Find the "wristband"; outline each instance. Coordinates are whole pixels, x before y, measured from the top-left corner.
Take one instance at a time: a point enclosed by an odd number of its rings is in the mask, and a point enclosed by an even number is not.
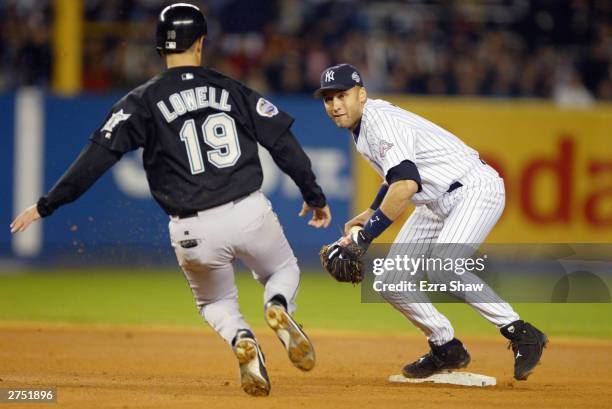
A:
[[[393,222],[379,208],[374,213],[370,218],[363,228],[366,233],[373,238],[375,238],[382,234]]]
[[[388,190],[389,186],[386,184],[382,184],[374,200],[370,206],[370,209],[375,210],[377,210],[381,204]]]

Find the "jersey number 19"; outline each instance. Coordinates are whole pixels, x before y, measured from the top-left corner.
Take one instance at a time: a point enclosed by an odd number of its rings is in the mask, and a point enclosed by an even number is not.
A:
[[[236,127],[234,119],[225,113],[219,113],[208,116],[201,126],[204,142],[214,149],[207,153],[207,157],[209,162],[218,168],[225,168],[235,165],[241,154]],[[200,145],[198,138],[197,129],[194,118],[184,122],[180,132],[180,138],[185,144],[192,174],[198,174],[205,171],[204,162]]]

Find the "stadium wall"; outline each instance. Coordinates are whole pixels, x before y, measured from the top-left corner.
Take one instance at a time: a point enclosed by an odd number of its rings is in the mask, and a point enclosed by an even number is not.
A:
[[[78,201],[65,207],[26,234],[11,237],[8,225],[17,212],[48,190],[77,155],[119,95],[83,95],[72,98],[52,96],[35,89],[24,89],[17,93],[0,96],[0,188],[3,193],[0,210],[6,229],[0,229],[0,256],[6,263],[22,262],[46,265],[71,264],[145,264],[174,263],[167,234],[167,218],[150,196],[138,152],[127,155]],[[414,98],[388,96],[390,101],[430,119],[453,132],[480,152],[483,158],[504,176],[507,192],[506,212],[489,239],[493,242],[612,242],[612,105],[602,105],[586,110],[559,109],[546,102],[522,101]],[[334,217],[331,228],[324,231],[311,229],[297,216],[301,203],[299,193],[289,178],[282,174],[265,150],[261,155],[265,176],[263,189],[269,197],[299,258],[309,264],[317,264],[317,251],[321,244],[335,239],[350,213],[367,207],[378,188],[380,179],[353,149],[350,137],[327,119],[319,102],[306,97],[277,96],[271,99],[297,119],[293,128],[312,160],[315,171],[330,200]],[[396,223],[381,239],[390,242],[402,224]],[[351,174],[360,183],[352,183]]]

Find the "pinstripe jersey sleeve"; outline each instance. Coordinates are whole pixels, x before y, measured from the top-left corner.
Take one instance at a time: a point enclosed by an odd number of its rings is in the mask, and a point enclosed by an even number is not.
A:
[[[388,171],[402,162],[408,160],[414,163],[416,162],[415,144],[415,136],[413,130],[394,119],[392,113],[387,111],[382,107],[377,109],[372,109],[371,114],[371,131],[368,135],[368,143],[375,160],[381,169],[383,178],[387,175]]]
[[[412,201],[417,204],[430,202],[442,196],[454,182],[462,182],[463,177],[473,171],[484,171],[483,164],[479,158],[478,152],[468,146],[450,132],[416,114],[412,113],[381,99],[368,99],[365,105],[360,125],[360,131],[356,141],[357,149],[384,179],[387,175],[390,169],[407,160],[415,164],[421,180],[421,190],[412,197]]]

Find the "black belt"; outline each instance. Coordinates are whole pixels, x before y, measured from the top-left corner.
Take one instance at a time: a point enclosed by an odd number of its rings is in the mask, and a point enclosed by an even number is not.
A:
[[[460,182],[453,182],[449,187],[447,191],[447,193],[449,193],[463,186]]]
[[[209,209],[204,209],[199,211],[189,212],[174,216],[180,219],[184,219],[194,217],[196,217],[200,211],[207,210]],[[249,196],[251,193],[245,195],[233,200],[231,203],[236,204],[240,202]]]

